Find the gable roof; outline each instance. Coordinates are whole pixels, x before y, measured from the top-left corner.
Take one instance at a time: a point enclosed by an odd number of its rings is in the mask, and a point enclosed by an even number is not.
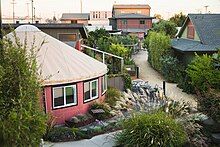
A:
[[[181,36],[186,27],[188,21],[191,20],[191,21],[195,28],[195,30],[197,33],[202,43],[202,44],[207,45],[220,45],[220,14],[189,14],[185,22],[178,35],[178,37],[182,37]]]
[[[15,38],[19,39],[20,43],[23,44],[27,43],[27,50],[33,47],[33,42],[37,53],[37,63],[39,67],[39,71],[41,80],[43,81],[43,85],[53,85],[71,83],[92,79],[103,75],[107,73],[107,66],[104,64],[81,52],[58,40],[41,31],[37,27],[30,25],[23,25],[15,29],[15,33],[12,32],[5,36],[15,43]]]
[[[84,19],[89,20],[89,17],[90,13],[63,13],[61,19],[61,20],[65,20],[78,19]]]
[[[124,14],[120,14],[113,17],[115,19],[152,19],[156,17],[151,17],[147,15],[140,14],[134,13],[126,13]]]
[[[120,4],[114,4],[113,7],[113,9],[117,8],[115,9],[125,8],[129,8],[127,9],[134,8],[144,8],[142,9],[149,8],[150,10],[151,7],[150,6],[146,4],[147,5],[139,4],[136,5],[132,4],[126,4],[128,5],[124,4],[126,5]]]

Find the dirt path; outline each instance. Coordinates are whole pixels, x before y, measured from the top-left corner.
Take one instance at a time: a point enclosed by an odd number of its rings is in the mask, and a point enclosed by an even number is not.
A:
[[[162,76],[156,71],[151,67],[147,60],[147,52],[145,51],[140,51],[139,53],[133,56],[134,62],[135,60],[136,65],[140,67],[140,79],[142,79],[149,82],[149,84],[153,86],[157,84],[158,85],[161,87],[164,80]],[[178,89],[177,84],[171,83],[166,83],[166,95],[170,98],[179,101],[183,102],[181,101],[189,102],[194,106],[196,106],[195,96],[194,95],[190,95],[184,92],[179,88]]]

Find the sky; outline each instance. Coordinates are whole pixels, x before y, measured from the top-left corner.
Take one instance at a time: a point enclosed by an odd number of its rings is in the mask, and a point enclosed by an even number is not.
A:
[[[155,14],[161,14],[163,18],[167,19],[177,13],[183,12],[185,14],[192,13],[196,13],[200,12],[205,13],[205,6],[209,6],[208,9],[211,13],[220,13],[220,0],[82,0],[83,7],[83,12],[87,12],[95,10],[100,11],[104,10],[107,11],[111,11],[113,3],[120,4],[149,4],[151,7],[151,17]],[[62,13],[80,13],[80,0],[34,0],[34,4],[36,12],[36,16],[44,18],[51,18],[55,15],[57,18],[61,18]],[[28,11],[31,17],[31,0],[14,0],[16,4],[15,5],[15,16],[28,16]],[[12,0],[1,0],[2,13],[3,17],[12,17],[13,11]]]

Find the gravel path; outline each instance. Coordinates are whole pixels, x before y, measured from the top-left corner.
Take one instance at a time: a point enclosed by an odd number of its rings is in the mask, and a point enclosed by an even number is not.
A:
[[[147,60],[147,51],[141,51],[135,55],[133,55],[133,58],[136,64],[136,65],[140,67],[140,74],[139,78],[149,82],[149,84],[153,86],[157,84],[158,85],[161,87],[164,80],[162,76],[156,71],[151,67]],[[197,104],[195,100],[195,96],[193,95],[188,94],[184,92],[179,88],[178,89],[177,84],[171,83],[166,83],[166,94],[169,98],[182,102],[182,101],[189,102],[190,102],[192,106],[196,106]]]

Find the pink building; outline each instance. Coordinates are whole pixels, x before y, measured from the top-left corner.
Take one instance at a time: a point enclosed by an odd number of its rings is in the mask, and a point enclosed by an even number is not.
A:
[[[75,115],[79,114],[83,114],[87,112],[91,104],[95,101],[103,101],[105,97],[105,93],[107,88],[107,79],[106,77],[107,69],[106,65],[69,46],[62,42],[54,38],[39,30],[37,27],[29,25],[24,25],[18,27],[15,31],[16,35],[22,44],[27,38],[27,47],[31,48],[34,39],[34,44],[36,47],[36,49],[40,48],[37,54],[38,57],[37,60],[39,67],[40,78],[42,81],[44,91],[44,95],[39,99],[43,102],[44,108],[46,113],[52,114],[56,119],[56,124],[61,124],[68,120]],[[15,39],[13,33],[7,35],[14,43]],[[42,42],[46,42],[42,45],[41,47]]]

